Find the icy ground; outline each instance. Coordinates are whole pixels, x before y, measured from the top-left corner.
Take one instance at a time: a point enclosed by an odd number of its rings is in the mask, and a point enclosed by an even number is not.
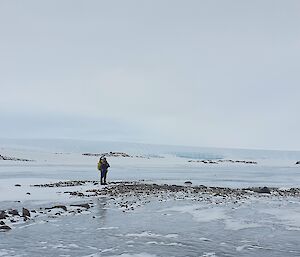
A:
[[[63,193],[70,190],[85,191],[89,189],[101,189],[101,186],[93,184],[66,188],[42,188],[29,186],[35,184],[51,183],[63,180],[97,180],[96,157],[85,157],[77,153],[56,153],[2,149],[0,154],[16,157],[33,159],[37,162],[28,163],[4,161],[0,162],[0,210],[12,208],[21,208],[36,209],[61,204],[69,205],[73,203],[94,203],[94,207],[75,215],[63,215],[56,217],[52,215],[41,215],[28,221],[10,225],[14,228],[7,232],[0,233],[0,256],[118,256],[122,257],[185,256],[300,256],[299,238],[300,234],[300,198],[291,197],[263,196],[237,200],[233,199],[226,200],[220,199],[216,196],[210,196],[208,201],[201,199],[175,199],[168,197],[160,201],[150,196],[139,206],[133,210],[127,210],[114,203],[119,200],[109,197],[97,197],[81,198]],[[258,160],[258,165],[233,164],[227,163],[215,165],[188,162],[189,158],[182,158],[170,156],[163,158],[135,159],[110,158],[111,169],[109,175],[109,181],[136,181],[143,180],[147,183],[170,184],[183,185],[186,180],[192,181],[193,185],[222,186],[236,188],[256,186],[263,186],[287,188],[300,186],[300,167],[294,165],[296,159],[285,159],[280,162],[269,160]],[[15,187],[18,183],[22,187]]]

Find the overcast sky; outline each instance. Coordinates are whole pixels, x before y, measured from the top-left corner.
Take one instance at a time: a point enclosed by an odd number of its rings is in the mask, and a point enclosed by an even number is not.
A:
[[[70,138],[204,146],[300,150],[299,132],[300,128],[300,1],[252,0],[247,1],[199,0],[180,1],[170,0],[145,1],[141,0],[131,1],[87,1],[65,0],[31,1],[0,0],[0,137],[21,138]]]

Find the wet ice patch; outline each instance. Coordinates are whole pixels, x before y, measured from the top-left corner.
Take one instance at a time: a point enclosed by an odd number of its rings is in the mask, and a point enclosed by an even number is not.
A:
[[[184,246],[183,244],[175,242],[168,243],[162,242],[152,241],[150,241],[145,244],[154,245],[169,246]]]
[[[72,249],[76,249],[81,248],[76,244],[73,243],[69,244],[65,244],[62,243],[58,244],[55,245],[51,244],[49,246],[53,248],[54,249],[62,249],[67,250]]]
[[[147,253],[140,253],[134,254],[124,253],[120,255],[111,255],[107,257],[157,257],[157,255],[155,255]],[[82,257],[100,257],[101,255],[101,253],[97,253],[93,254],[84,256]]]
[[[170,238],[178,238],[178,234],[168,234],[163,237]]]
[[[135,233],[127,234],[124,236],[131,237],[137,237],[135,238],[148,237],[157,238],[161,237],[168,238],[177,238],[178,236],[178,234],[168,234],[166,235],[156,234],[149,231],[145,231],[141,233]]]
[[[1,257],[4,256],[16,256],[17,257],[22,255],[18,255],[17,253],[17,256],[13,250],[1,249],[0,250],[0,255]]]
[[[117,227],[99,227],[101,228],[97,228],[97,230],[107,230],[120,229]]]
[[[238,220],[228,219],[224,221],[225,225],[225,229],[229,230],[233,230],[235,231],[244,229],[253,228],[261,227],[262,226],[256,223],[253,223],[242,220]]]
[[[210,239],[203,237],[202,237],[198,239],[201,241],[208,241],[206,242],[211,241]]]
[[[133,254],[125,253],[120,255],[108,256],[111,257],[157,257],[157,255],[155,255],[147,253],[143,253]]]
[[[300,208],[297,208],[297,210],[289,208],[290,209],[280,209],[271,208],[267,209],[261,210],[261,212],[267,214],[272,215],[276,219],[278,223],[285,225],[287,230],[300,230],[300,218],[299,211],[300,213]]]
[[[172,211],[179,212],[185,214],[185,213],[191,215],[195,221],[200,222],[208,222],[225,219],[228,217],[225,212],[225,209],[218,207],[216,207],[204,208],[198,205],[188,205],[186,206],[181,206],[169,208],[164,210],[165,211]]]
[[[257,245],[245,244],[244,245],[238,246],[236,247],[236,251],[240,252],[244,250],[248,250],[259,249],[263,249],[263,247]]]
[[[218,256],[214,253],[216,252],[206,252],[208,253],[204,253],[204,254],[200,256],[203,257],[216,257]]]
[[[109,248],[101,250],[101,253],[112,252],[119,250],[115,248]]]

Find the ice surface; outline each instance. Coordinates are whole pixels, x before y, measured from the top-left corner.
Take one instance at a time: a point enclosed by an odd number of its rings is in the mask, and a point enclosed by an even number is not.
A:
[[[212,201],[210,202],[186,200],[178,201],[171,199],[162,202],[152,201],[132,211],[125,212],[110,203],[107,197],[89,199],[96,206],[83,213],[86,215],[65,215],[50,218],[46,215],[41,215],[25,223],[12,224],[13,230],[0,234],[0,256],[119,256],[123,257],[184,256],[300,256],[299,238],[300,234],[300,199],[270,196],[257,198],[254,196],[237,203]],[[131,145],[130,151],[138,154],[157,155],[165,158],[108,158],[111,166],[108,176],[110,181],[134,181],[143,180],[147,183],[183,184],[188,180],[196,185],[240,187],[265,186],[273,186],[285,188],[300,187],[300,167],[294,164],[300,157],[299,152],[280,152],[220,149],[205,149],[185,148],[177,149],[165,147],[161,148]],[[62,180],[98,180],[99,175],[96,169],[97,157],[82,156],[81,153],[89,151],[87,144],[83,150],[72,151],[71,145],[57,149],[50,150],[39,145],[32,148],[1,147],[0,154],[15,157],[31,159],[36,161],[30,163],[10,161],[0,161],[0,209],[49,207],[55,204],[69,204],[75,201],[87,201],[83,198],[71,197],[63,192],[71,188],[46,188],[31,187],[32,184],[52,183]],[[236,163],[224,163],[216,165],[187,162],[192,158],[201,158],[206,156],[253,160],[258,161],[258,165],[248,165]],[[92,184],[72,188],[79,191],[102,186]],[[102,146],[102,151],[125,151],[126,147],[119,149],[115,143],[113,149]],[[100,150],[94,145],[90,151]],[[57,210],[51,210],[48,215],[54,214]],[[14,185],[20,184],[21,188]]]
[[[222,219],[226,219],[227,217],[224,209],[219,207],[214,207],[204,208],[198,205],[189,205],[185,206],[174,207],[164,210],[167,211],[175,211],[182,213],[186,213],[191,215],[195,221],[200,222],[209,222]]]

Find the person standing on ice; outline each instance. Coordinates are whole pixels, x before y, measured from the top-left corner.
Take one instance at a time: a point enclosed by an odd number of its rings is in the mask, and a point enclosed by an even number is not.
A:
[[[101,174],[101,179],[100,181],[101,185],[107,185],[106,181],[106,177],[107,175],[108,169],[110,166],[105,157],[101,157],[98,163],[98,170],[100,170]]]

